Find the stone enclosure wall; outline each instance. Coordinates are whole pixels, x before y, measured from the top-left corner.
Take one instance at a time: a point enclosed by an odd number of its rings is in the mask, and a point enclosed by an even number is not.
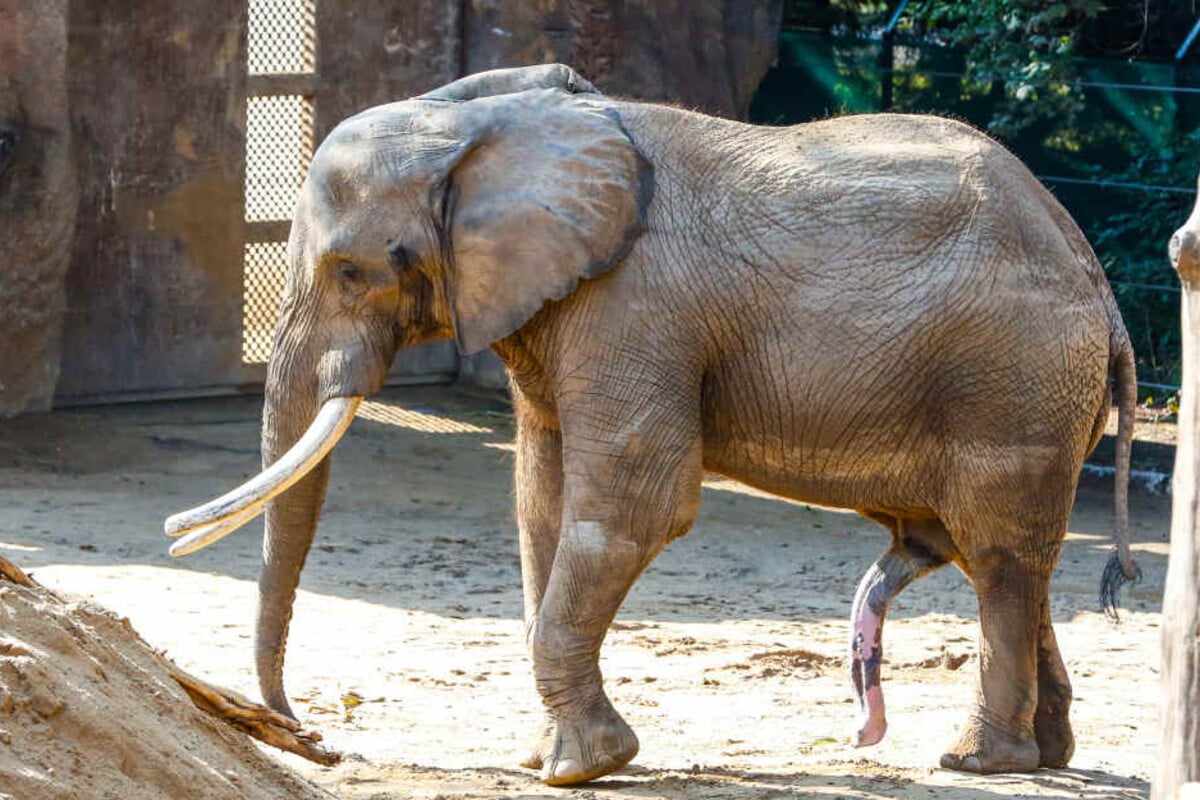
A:
[[[67,268],[78,195],[71,149],[71,127],[67,113],[66,0],[0,0],[0,260],[0,414],[46,408],[58,378],[64,304],[64,276]]]
[[[258,84],[246,67],[248,2],[287,2],[291,0],[130,0],[0,0],[0,258],[7,260],[0,272],[0,416],[101,399],[180,396],[258,388],[264,367],[242,361],[243,248],[257,229],[245,223],[246,100]],[[311,101],[313,134],[318,142],[339,120],[365,107],[411,96],[477,70],[555,61],[568,62],[608,93],[674,102],[724,116],[742,117],[774,56],[782,0],[312,0],[315,53],[313,74],[295,77],[295,90]],[[449,345],[404,356],[396,369],[401,378],[449,378],[461,371],[480,376],[487,365],[461,365]]]

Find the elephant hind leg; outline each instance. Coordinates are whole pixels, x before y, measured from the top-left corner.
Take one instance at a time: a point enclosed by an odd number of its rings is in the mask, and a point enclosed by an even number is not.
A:
[[[1042,762],[1039,740],[1035,733],[1035,713],[1038,709],[1065,717],[1066,703],[1046,698],[1044,705],[1038,692],[1044,676],[1047,686],[1062,687],[1057,672],[1062,663],[1046,649],[1043,672],[1043,650],[1052,643],[1052,631],[1042,623],[1048,621],[1048,587],[1055,558],[1030,555],[1039,549],[1026,537],[999,538],[967,555],[965,569],[978,595],[981,636],[979,647],[980,667],[976,709],[960,732],[957,740],[941,758],[943,768],[979,773],[1034,771]]]
[[[1062,768],[1067,766],[1073,754],[1075,742],[1069,719],[1069,709],[1072,698],[1072,691],[1068,675],[1059,650],[1052,625],[1050,609],[1048,602],[1044,607],[1038,635],[1037,662],[1037,685],[1038,697],[1034,720],[1034,731],[1040,753],[1040,766],[1051,768]]]
[[[862,578],[854,600],[851,621],[851,677],[862,715],[855,742],[856,747],[875,745],[884,738],[887,726],[881,681],[882,647],[882,629],[887,610],[892,600],[911,582],[946,564],[953,556],[948,534],[938,519],[909,520],[871,514],[870,518],[880,521],[892,530],[893,540],[888,550],[873,563]]]

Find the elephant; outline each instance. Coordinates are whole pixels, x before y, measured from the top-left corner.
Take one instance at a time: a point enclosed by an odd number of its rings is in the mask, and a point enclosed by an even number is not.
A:
[[[941,765],[981,773],[1066,766],[1073,752],[1070,682],[1053,631],[1047,588],[1064,539],[1082,463],[1101,438],[1115,395],[1118,412],[1115,508],[1117,545],[1106,577],[1110,588],[1138,574],[1128,543],[1127,483],[1136,380],[1132,347],[1103,270],[1073,219],[1015,156],[967,124],[927,115],[869,114],[770,128],[602,95],[567,66],[555,65],[476,74],[419,97],[368,109],[342,122],[319,146],[298,196],[288,249],[289,270],[266,380],[262,435],[263,472],[238,489],[166,521],[177,555],[204,546],[266,511],[255,650],[260,684],[267,705],[291,717],[281,674],[293,598],[326,493],[331,451],[362,398],[380,389],[397,348],[451,338],[465,355],[491,347],[508,372],[516,425],[515,498],[528,652],[547,719],[524,763],[551,785],[579,784],[614,771],[635,757],[639,741],[605,695],[597,652],[628,589],[661,549],[693,525],[706,470],[788,499],[856,511],[889,529],[892,544],[863,578],[852,611],[851,667],[863,715],[857,744],[874,744],[886,728],[880,673],[882,623],[889,602],[908,582],[951,562],[967,575],[979,599],[980,665],[976,703]]]

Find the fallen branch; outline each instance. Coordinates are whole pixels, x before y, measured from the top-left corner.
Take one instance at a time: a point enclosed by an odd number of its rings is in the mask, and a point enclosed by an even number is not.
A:
[[[0,555],[0,576],[12,582],[25,587],[34,588],[40,586],[22,570],[14,564]]]
[[[185,672],[162,654],[155,652],[155,656],[169,674],[185,691],[198,709],[225,722],[240,731],[269,745],[323,765],[334,765],[342,759],[341,754],[320,744],[322,737],[318,732],[301,730],[297,722],[262,705],[255,703],[232,691],[213,686]],[[13,563],[0,556],[0,577],[21,586],[48,591]]]
[[[301,756],[307,759],[326,766],[338,763],[342,758],[341,754],[320,744],[322,737],[318,732],[302,730],[296,721],[229,690],[210,685],[185,672],[164,656],[158,656],[173,679],[183,687],[197,708],[222,720],[241,731],[269,745]]]

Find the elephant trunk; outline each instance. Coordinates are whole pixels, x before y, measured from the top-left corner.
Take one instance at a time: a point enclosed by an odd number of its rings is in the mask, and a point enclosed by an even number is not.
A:
[[[263,546],[263,569],[260,575],[255,644],[256,667],[263,699],[270,708],[295,719],[283,688],[283,669],[288,631],[297,587],[316,529],[328,482],[330,459],[327,455],[314,469],[283,496],[271,501],[266,513]]]
[[[296,589],[316,528],[329,478],[330,452],[351,422],[362,398],[358,396],[329,398],[316,412],[316,392],[293,391],[286,381],[269,379],[264,412],[262,442],[263,472],[220,498],[167,519],[166,530],[169,535],[184,535],[171,549],[172,555],[182,555],[204,547],[241,526],[265,510],[265,529],[256,636],[256,664],[264,700],[275,710],[293,717],[281,683],[285,645]]]
[[[336,434],[331,437],[309,470],[284,492],[272,498],[266,505],[255,641],[256,668],[264,702],[273,709],[295,719],[283,688],[283,669],[287,638],[297,586],[315,533],[325,497],[330,469],[329,453],[357,409],[361,398],[351,398],[347,404],[352,408]],[[320,390],[315,383],[297,386],[292,374],[287,374],[281,359],[273,357],[269,365],[264,402],[261,447],[264,473],[287,460],[296,445],[322,426],[318,422],[329,407],[349,400],[343,397],[328,401],[318,410]]]

